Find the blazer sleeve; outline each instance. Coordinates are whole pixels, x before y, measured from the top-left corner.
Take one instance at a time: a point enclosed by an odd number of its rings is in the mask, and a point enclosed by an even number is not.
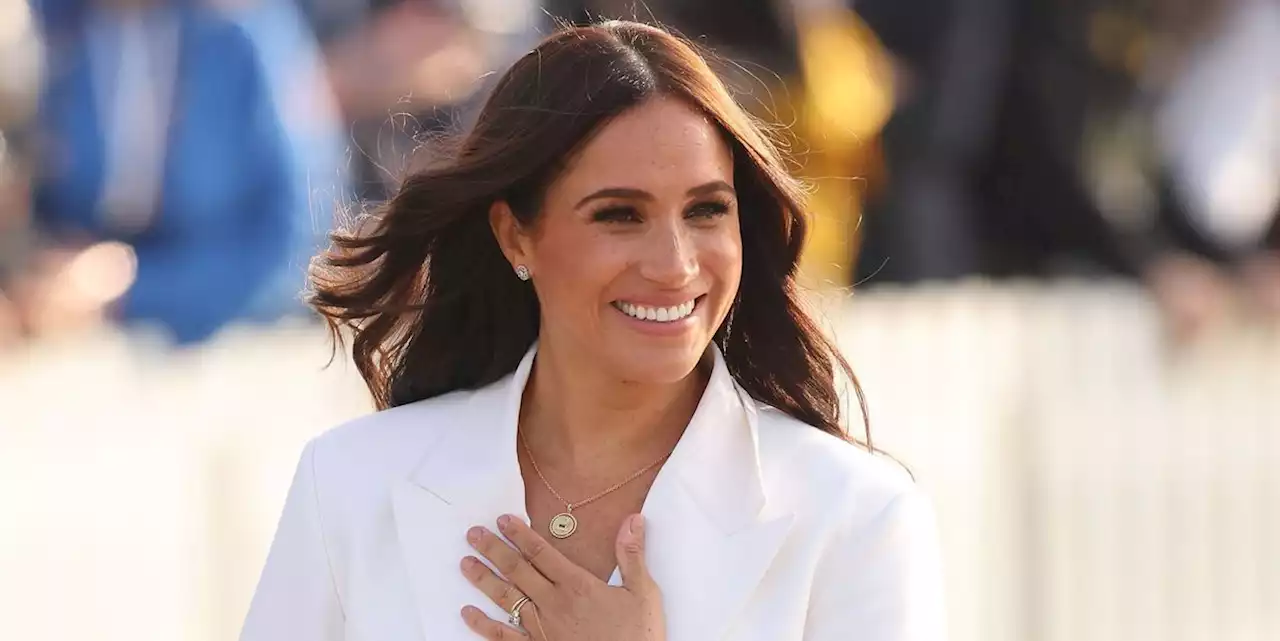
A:
[[[241,633],[240,641],[340,641],[344,635],[344,615],[326,545],[316,484],[314,441],[305,448],[295,473],[269,554]]]
[[[871,519],[861,518],[861,525],[851,524],[828,551],[815,579],[804,636],[805,641],[945,641],[946,622],[940,549],[932,506],[921,492],[912,488],[899,495]]]

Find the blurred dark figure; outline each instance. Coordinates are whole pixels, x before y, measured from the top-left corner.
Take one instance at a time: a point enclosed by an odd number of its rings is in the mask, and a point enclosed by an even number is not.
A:
[[[357,195],[364,201],[384,200],[423,154],[430,154],[435,146],[421,144],[460,129],[475,108],[494,71],[502,68],[533,45],[546,21],[538,0],[300,0],[317,32],[345,121],[350,124]]]
[[[717,51],[745,65],[728,71],[771,78],[788,77],[796,69],[795,45],[778,8],[787,4],[761,0],[684,2],[653,0],[640,3],[629,0],[299,0],[315,29],[325,53],[345,120],[351,124],[357,192],[363,201],[380,201],[395,189],[400,178],[415,164],[429,159],[434,138],[464,129],[493,76],[490,72],[506,66],[548,32],[553,18],[581,22],[592,16],[654,18],[716,46]],[[758,83],[744,77],[739,84],[758,90]]]
[[[576,23],[587,23],[592,17],[633,19],[645,21],[656,21],[710,47],[717,57],[732,61],[735,66],[727,69],[718,68],[737,89],[760,89],[748,85],[789,80],[799,72],[798,43],[793,19],[792,0],[702,0],[695,2],[675,0],[550,0],[546,3],[548,12]]]
[[[1272,261],[1280,244],[1280,226],[1272,216],[1268,230],[1255,228],[1251,237],[1219,235],[1198,213],[1198,201],[1187,198],[1190,185],[1157,140],[1152,117],[1178,79],[1206,46],[1238,37],[1223,17],[1254,0],[1217,0],[1210,2],[1099,0],[861,0],[855,7],[901,64],[903,80],[897,112],[882,134],[888,184],[868,202],[855,278],[867,286],[983,275],[1000,278],[1119,274],[1147,281],[1178,328],[1194,328],[1221,306],[1223,280]],[[1254,60],[1258,67],[1275,69],[1274,57]],[[1280,288],[1280,278],[1263,288]]]
[[[277,33],[283,42],[301,43],[299,30],[283,20],[293,5],[268,6],[239,1],[216,5],[186,0],[44,0],[37,7],[48,46],[50,67],[40,110],[39,164],[36,177],[35,214],[46,240],[47,272],[88,271],[93,278],[75,278],[90,301],[79,307],[101,303],[123,322],[159,327],[181,344],[201,341],[228,323],[249,318],[271,319],[301,308],[296,299],[306,270],[299,257],[312,253],[317,233],[329,229],[327,216],[311,217],[336,197],[337,167],[321,173],[309,161],[324,156],[325,135],[300,136],[298,123],[327,116],[315,106],[315,86],[302,81],[319,75],[319,67],[290,74],[279,65],[290,63],[281,50],[265,46],[261,36]],[[292,94],[296,110],[281,101]],[[277,31],[257,21],[273,19]]]

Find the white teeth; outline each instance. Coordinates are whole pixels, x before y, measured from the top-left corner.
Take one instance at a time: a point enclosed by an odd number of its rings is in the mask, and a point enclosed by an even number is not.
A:
[[[615,303],[616,307],[628,315],[638,319],[659,322],[671,322],[680,320],[690,315],[696,307],[695,301],[689,301],[679,305],[668,307],[649,307],[625,302]]]

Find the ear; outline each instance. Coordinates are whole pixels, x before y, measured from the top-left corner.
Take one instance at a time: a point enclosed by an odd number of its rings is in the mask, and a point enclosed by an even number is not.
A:
[[[524,265],[532,271],[534,267],[532,263],[532,251],[531,240],[516,218],[509,204],[505,201],[500,200],[494,202],[489,208],[489,220],[492,231],[502,252],[513,268],[518,265]]]

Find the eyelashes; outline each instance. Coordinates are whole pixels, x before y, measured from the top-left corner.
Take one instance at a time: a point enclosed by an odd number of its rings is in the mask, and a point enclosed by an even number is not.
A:
[[[592,214],[592,220],[596,222],[616,223],[629,222],[635,222],[640,220],[638,212],[633,207],[627,206],[613,206],[600,209]]]
[[[640,222],[642,218],[641,214],[635,207],[627,205],[605,207],[592,213],[592,220],[596,222],[616,223],[635,222]],[[687,218],[696,219],[714,219],[727,214],[732,210],[729,201],[717,199],[696,203],[689,207],[685,214]]]
[[[727,214],[730,210],[730,204],[723,200],[713,200],[695,204],[690,210],[689,215],[698,217],[713,218]]]

